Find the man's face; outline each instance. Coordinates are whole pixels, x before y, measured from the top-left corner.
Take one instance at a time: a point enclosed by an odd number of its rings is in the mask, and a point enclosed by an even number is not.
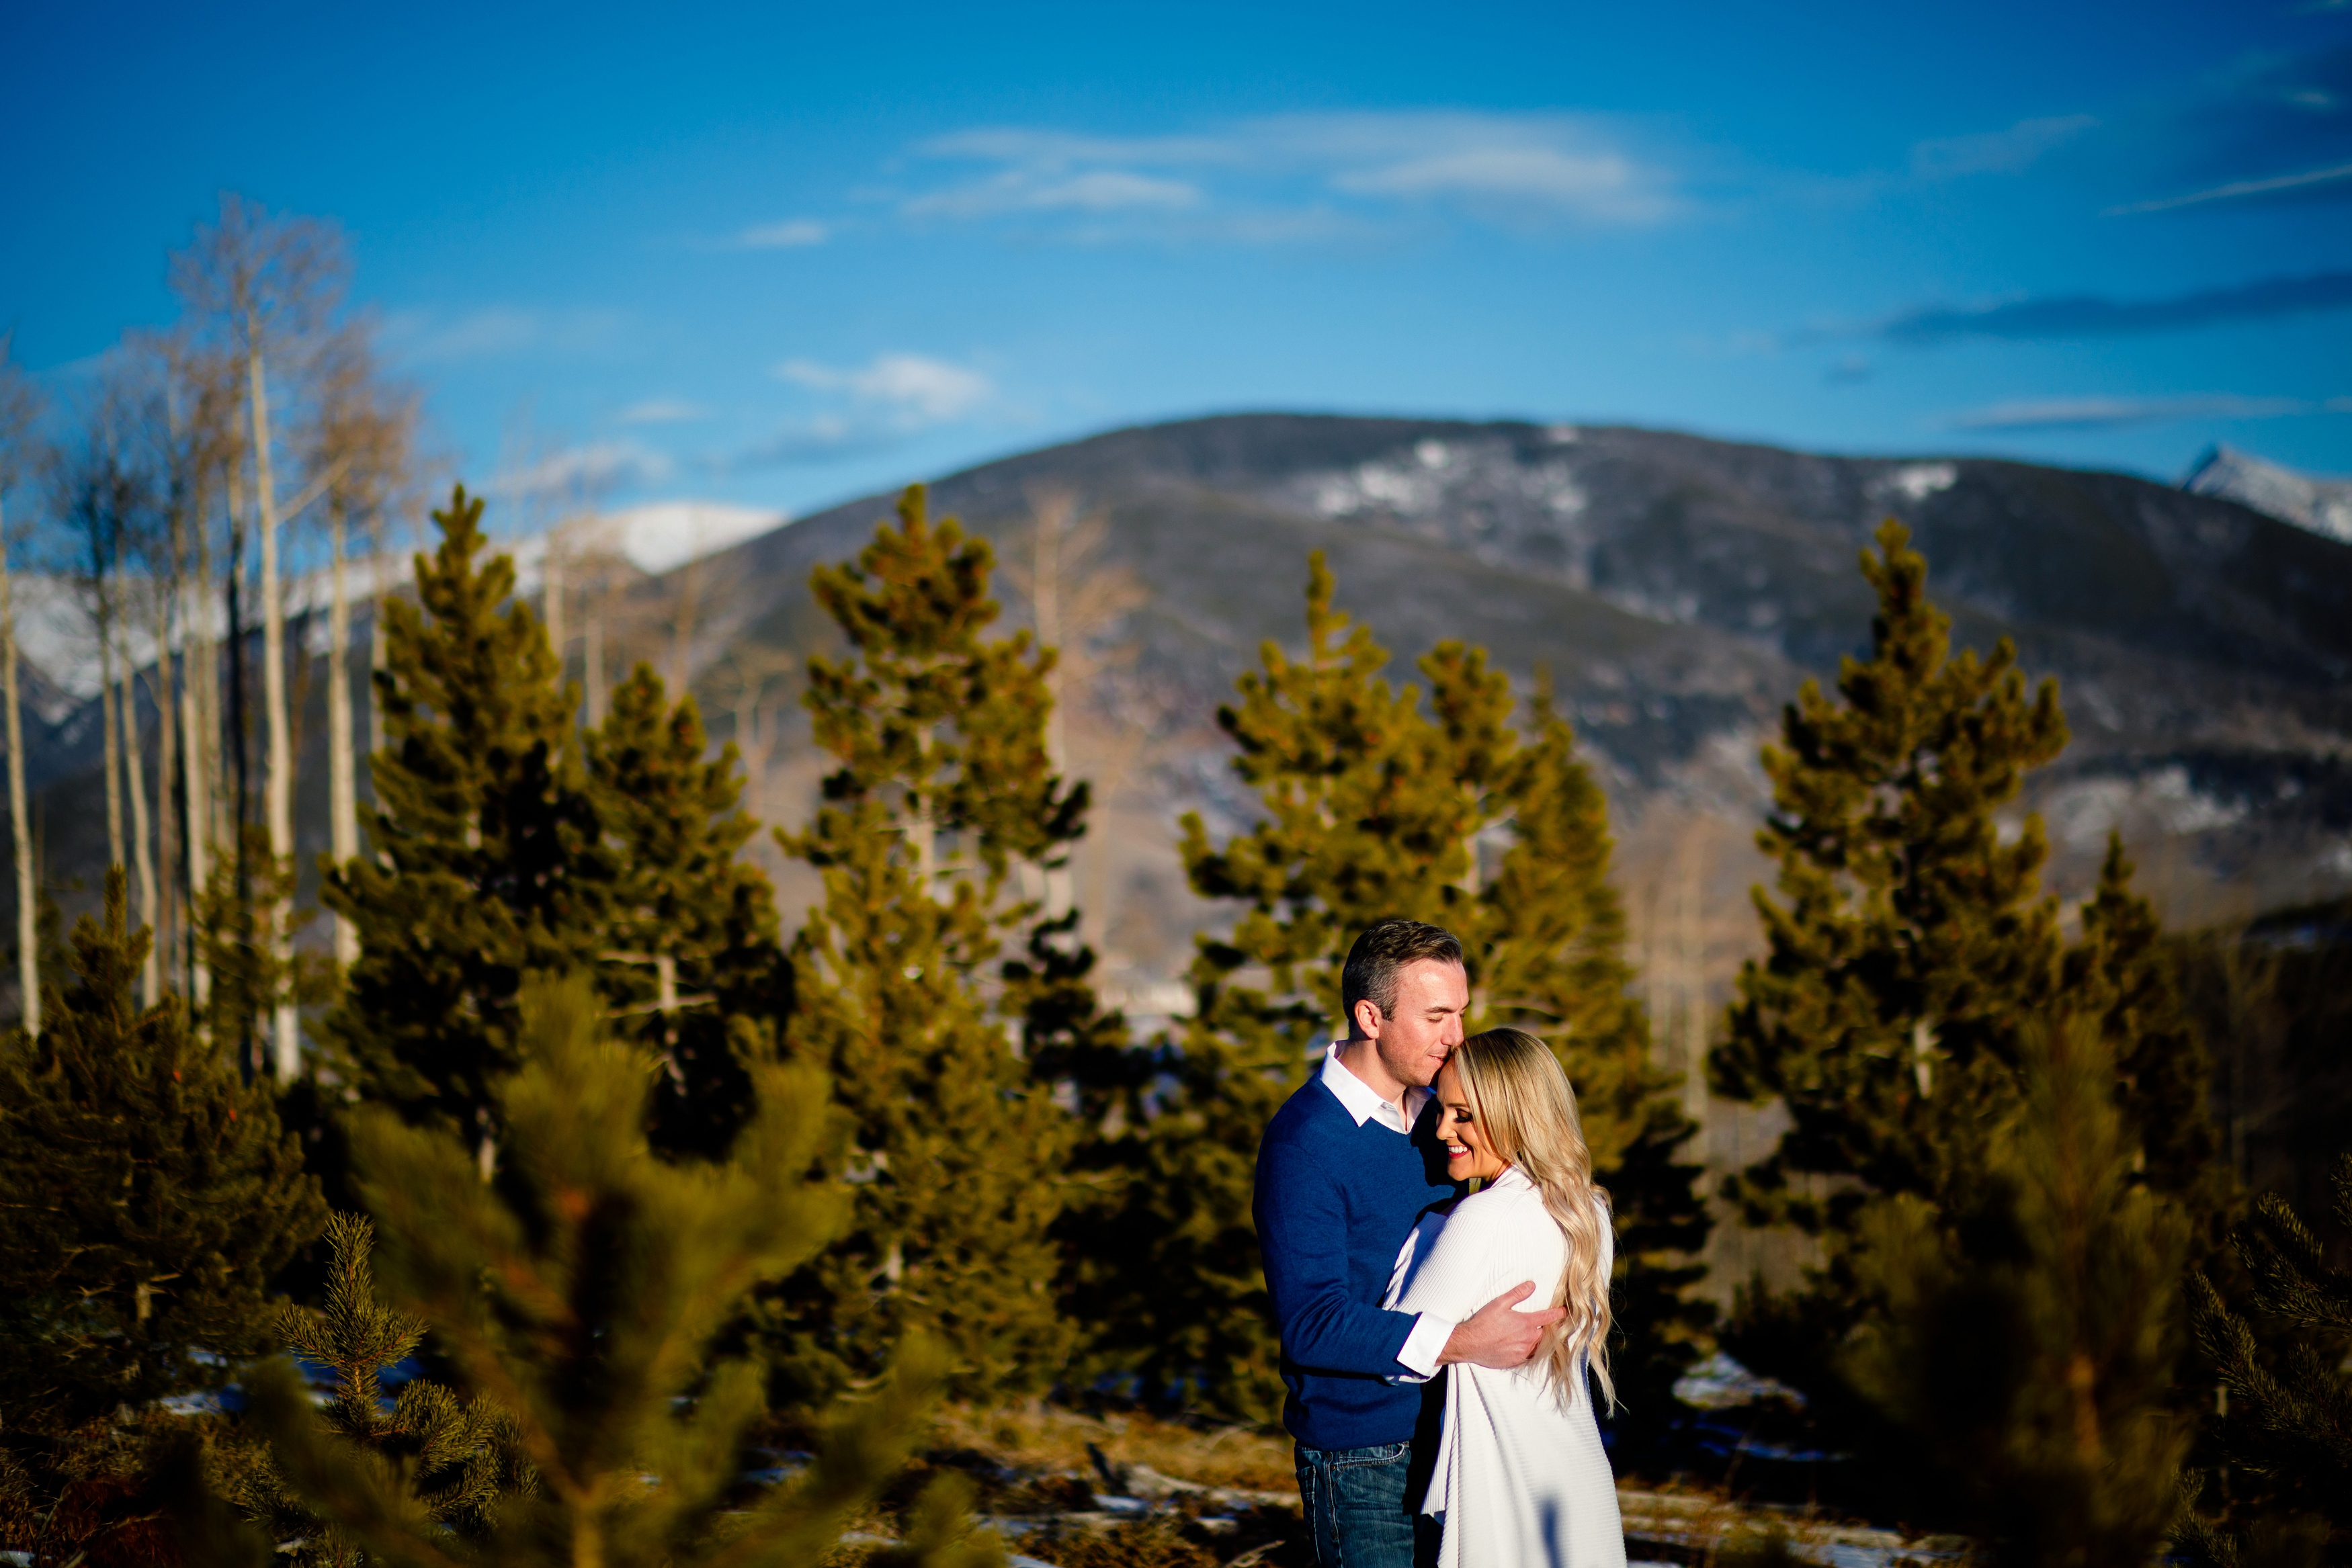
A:
[[[1383,1018],[1368,1000],[1357,1004],[1358,1030],[1374,1040],[1376,1051],[1388,1071],[1407,1086],[1429,1086],[1451,1052],[1465,1038],[1463,1019],[1468,1002],[1466,974],[1462,965],[1433,959],[1416,959],[1399,971],[1394,1016]]]

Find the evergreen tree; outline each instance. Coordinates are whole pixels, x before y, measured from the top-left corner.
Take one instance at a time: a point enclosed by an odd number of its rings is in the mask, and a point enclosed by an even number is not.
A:
[[[753,1069],[759,1107],[724,1163],[656,1159],[643,1134],[656,1062],[649,1052],[604,1038],[593,986],[580,979],[527,984],[519,1001],[518,1072],[493,1088],[506,1137],[498,1174],[486,1184],[463,1141],[442,1129],[410,1127],[381,1106],[361,1111],[352,1131],[362,1190],[383,1229],[378,1262],[390,1307],[428,1323],[467,1383],[512,1416],[515,1440],[537,1474],[534,1490],[503,1501],[475,1543],[442,1529],[404,1476],[328,1437],[289,1373],[257,1381],[256,1418],[270,1435],[281,1471],[309,1506],[373,1559],[403,1563],[601,1564],[613,1568],[814,1562],[833,1546],[846,1514],[876,1495],[919,1428],[934,1374],[918,1355],[877,1397],[840,1422],[803,1476],[744,1508],[733,1506],[747,1427],[760,1410],[759,1375],[744,1362],[709,1359],[716,1337],[753,1285],[787,1270],[822,1246],[838,1216],[837,1190],[805,1176],[819,1149],[826,1091],[813,1076],[764,1062]],[[1001,1559],[982,1542],[955,1539],[953,1499],[933,1500],[923,1562],[974,1567]]]
[[[374,1228],[363,1216],[339,1213],[329,1220],[326,1236],[332,1255],[320,1312],[285,1305],[276,1320],[276,1336],[306,1361],[334,1375],[335,1394],[320,1414],[320,1433],[339,1445],[377,1458],[382,1470],[404,1483],[407,1499],[436,1527],[478,1545],[494,1531],[500,1500],[525,1492],[535,1483],[511,1416],[483,1398],[463,1403],[450,1388],[420,1376],[404,1381],[393,1399],[384,1398],[383,1378],[416,1351],[427,1330],[423,1320],[384,1307],[377,1297],[370,1261]],[[274,1469],[265,1467],[238,1489],[238,1500],[296,1568],[356,1568],[367,1559],[356,1542],[315,1516]]]
[[[526,973],[586,971],[602,950],[614,872],[572,731],[575,704],[535,615],[513,595],[513,565],[501,554],[482,562],[481,503],[459,488],[435,518],[443,535],[435,555],[416,557],[416,602],[385,599],[386,664],[375,675],[384,745],[372,761],[375,804],[365,819],[370,852],[328,870],[321,897],[357,927],[362,949],[327,1031],[351,1060],[361,1092],[409,1116],[470,1129],[486,1161],[494,1148],[493,1084],[518,1066],[516,999]]]
[[[328,1030],[352,1060],[361,1092],[410,1116],[474,1128],[481,1158],[494,1158],[490,1086],[514,1065],[515,999],[528,974],[592,969],[609,1011],[664,1062],[653,1136],[664,1153],[710,1157],[726,1147],[748,1112],[751,1066],[772,1057],[791,992],[771,887],[762,873],[735,859],[757,826],[738,809],[742,779],[731,746],[711,759],[691,696],[671,704],[660,680],[642,667],[616,691],[606,723],[574,744],[577,702],[530,607],[514,597],[511,560],[484,552],[479,502],[459,492],[437,519],[444,536],[436,555],[418,559],[417,601],[386,601],[386,667],[377,674],[385,747],[374,757],[369,854],[329,869],[324,899],[355,925],[361,952]]]
[[[2002,843],[1994,814],[2016,797],[2027,771],[2057,757],[2068,737],[2052,680],[2031,695],[2005,639],[1988,660],[1969,650],[1948,658],[1949,619],[1925,597],[1926,564],[1891,518],[1880,530],[1881,557],[1863,556],[1863,572],[1880,595],[1870,660],[1843,662],[1838,704],[1809,681],[1783,718],[1783,744],[1763,752],[1777,809],[1758,843],[1778,863],[1781,901],[1757,892],[1769,956],[1744,966],[1726,1040],[1710,1058],[1717,1091],[1738,1099],[1781,1098],[1794,1124],[1771,1155],[1735,1180],[1753,1223],[1792,1222],[1813,1233],[1843,1229],[1867,1193],[1943,1195],[1956,1168],[1952,1140],[2006,1108],[2021,1025],[2046,1002],[2057,976],[2057,904],[2038,893],[2046,846],[2039,817],[2028,816],[2013,842]],[[1853,1177],[1823,1200],[1790,1177]]]
[[[660,677],[642,664],[613,694],[608,716],[587,738],[587,761],[604,840],[615,870],[598,980],[625,1034],[659,1053],[665,1068],[656,1103],[656,1145],[712,1157],[729,1145],[749,1111],[751,1068],[776,1054],[778,1028],[790,1009],[791,981],[770,882],[762,871],[736,858],[759,826],[738,808],[743,782],[731,742],[712,758],[692,696],[669,704]]]
[[[1052,775],[1043,741],[1047,653],[1026,637],[986,638],[998,607],[986,596],[992,553],[950,518],[932,526],[919,486],[854,564],[818,570],[812,589],[848,638],[852,659],[810,661],[807,698],[817,741],[837,759],[813,825],[777,841],[820,872],[825,895],[793,944],[796,999],[788,1053],[827,1072],[850,1140],[842,1168],[855,1186],[851,1218],[841,1240],[772,1300],[766,1323],[783,1385],[803,1398],[874,1375],[909,1332],[937,1336],[954,1358],[957,1388],[971,1395],[1034,1391],[1055,1376],[1068,1348],[1052,1290],[1057,1269],[1049,1229],[1063,1202],[1059,1166],[1073,1137],[1070,1118],[1033,1079],[981,988],[1007,933],[1034,913],[1004,894],[1013,863],[1056,860],[1077,832],[1086,794]]]
[[[42,1035],[0,1045],[0,1396],[12,1429],[72,1421],[184,1390],[204,1380],[191,1350],[236,1354],[255,1343],[269,1278],[321,1227],[324,1208],[294,1140],[283,1134],[268,1089],[246,1086],[226,1051],[194,1039],[176,998],[142,1012],[133,1000],[149,934],[126,930],[123,872],[109,870],[100,917],[82,917],[71,934],[74,988],[46,1000]]]
[[[2071,1005],[2097,1016],[2116,1061],[2117,1098],[2144,1155],[2142,1179],[2178,1200],[2191,1224],[2192,1258],[2206,1259],[2219,1251],[2240,1197],[2232,1173],[2221,1155],[2220,1134],[2210,1113],[2212,1064],[2202,1033],[2191,1018],[2176,950],[2168,945],[2154,905],[2132,888],[2133,868],[2118,834],[2111,831],[2098,886],[2080,908],[2081,936],[2061,960],[2062,992]]]
[[[266,831],[256,823],[242,826],[243,859],[226,855],[213,863],[206,885],[197,892],[193,914],[196,952],[210,978],[200,1021],[209,1038],[223,1044],[255,1073],[269,1068],[267,1030],[278,1000],[288,998],[302,1008],[331,1002],[337,988],[331,959],[295,948],[295,936],[314,912],[296,909],[293,900],[296,880],[294,861],[270,858]]]
[[[2234,1236],[2236,1253],[2251,1281],[2252,1313],[2233,1312],[2202,1273],[2190,1283],[2197,1341],[2227,1393],[2220,1445],[2232,1473],[2223,1500],[2231,1517],[2210,1521],[2189,1516],[2183,1544],[2221,1568],[2286,1556],[2341,1563],[2352,1555],[2352,1271],[2329,1262],[2326,1247],[2282,1197],[2265,1193]],[[2352,1154],[2345,1154],[2332,1172],[2334,1219],[2340,1233],[2352,1234]]]
[[[1770,1155],[1725,1182],[1752,1224],[1790,1224],[1822,1242],[1824,1260],[1790,1297],[1744,1291],[1726,1342],[1747,1364],[1806,1393],[1817,1419],[1870,1470],[1885,1450],[1867,1436],[1877,1418],[1845,1376],[1843,1341],[1884,1330],[1885,1300],[1855,1274],[1862,1213],[1900,1195],[1938,1212],[1964,1212],[1990,1176],[1985,1129],[2008,1124],[2027,1096],[2026,1036],[2061,1005],[2101,1031],[2122,1138],[2137,1162],[2130,1180],[2175,1204],[2200,1245],[2210,1245],[2228,1200],[2228,1176],[2213,1164],[2202,1043],[2189,1026],[2153,910],[2129,885],[2130,865],[2115,841],[2074,946],[2061,937],[2057,901],[2039,889],[2046,847],[2039,817],[2028,814],[2011,839],[1998,821],[2032,769],[2055,758],[2068,738],[2053,681],[2031,692],[2006,639],[1987,657],[1949,651],[1949,619],[1926,597],[1927,563],[1891,518],[1861,568],[1879,596],[1869,660],[1843,660],[1835,701],[1809,681],[1784,716],[1782,744],[1763,753],[1776,807],[1758,842],[1779,865],[1779,898],[1756,891],[1769,953],[1743,967],[1725,1040],[1709,1057],[1714,1087],[1729,1097],[1783,1103],[1792,1124]],[[1899,1490],[1909,1481],[1893,1466],[1874,1479]]]
[[[1853,1274],[1873,1309],[1841,1354],[1846,1378],[1915,1440],[1910,1474],[1941,1523],[1969,1531],[2003,1568],[2141,1568],[2173,1517],[2188,1425],[2167,1405],[2181,1333],[2177,1306],[2190,1226],[2179,1204],[2134,1178],[2141,1156],[2115,1104],[2116,1051],[2095,1015],[2018,1030],[2022,1091],[2003,1120],[1977,1133],[1972,1184],[1938,1205],[1910,1192],[1873,1199],[1860,1216]]]
[[[1613,1194],[1631,1330],[1645,1358],[1634,1385],[1670,1384],[1706,1322],[1705,1308],[1679,1298],[1699,1271],[1678,1254],[1704,1242],[1705,1213],[1675,1154],[1693,1130],[1674,1098],[1675,1080],[1651,1065],[1646,1020],[1630,997],[1622,912],[1605,879],[1611,852],[1604,800],[1542,692],[1528,704],[1526,733],[1513,726],[1511,685],[1476,649],[1444,643],[1420,661],[1431,704],[1379,678],[1389,654],[1333,604],[1333,580],[1319,554],[1310,559],[1307,657],[1294,661],[1270,643],[1218,719],[1239,747],[1235,771],[1255,789],[1265,818],[1220,847],[1196,815],[1185,819],[1182,853],[1197,893],[1247,904],[1229,936],[1202,938],[1192,974],[1199,1001],[1174,1066],[1180,1092],[1150,1124],[1150,1148],[1124,1212],[1105,1224],[1106,1241],[1125,1238],[1127,1299],[1093,1307],[1125,1325],[1151,1380],[1164,1385],[1214,1371],[1209,1403],[1234,1414],[1264,1415],[1279,1387],[1248,1207],[1254,1155],[1260,1132],[1339,1020],[1339,969],[1355,935],[1379,919],[1400,915],[1444,925],[1463,939],[1472,987],[1472,1030],[1510,1024],[1549,1038],[1577,1088],[1599,1180]],[[1241,982],[1253,966],[1269,977],[1263,988]],[[1661,1411],[1664,1386],[1637,1403]]]

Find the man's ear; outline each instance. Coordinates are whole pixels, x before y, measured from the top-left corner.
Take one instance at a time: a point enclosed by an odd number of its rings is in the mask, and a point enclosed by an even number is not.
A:
[[[1377,1004],[1369,998],[1360,998],[1355,1005],[1351,1018],[1355,1037],[1361,1039],[1377,1039],[1384,1019],[1381,1009]]]

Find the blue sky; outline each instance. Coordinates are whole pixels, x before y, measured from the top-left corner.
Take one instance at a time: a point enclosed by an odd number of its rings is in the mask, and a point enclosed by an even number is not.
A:
[[[343,224],[388,355],[425,390],[438,445],[479,483],[525,427],[532,446],[608,476],[616,499],[701,496],[795,509],[1122,423],[1267,408],[1640,423],[1838,452],[1996,452],[2174,477],[2215,440],[2318,472],[2352,471],[2352,0],[2079,5],[1341,6],[386,9],[13,6],[0,26],[1,318],[24,361],[61,385],[129,326],[169,319],[164,261],[226,190]]]

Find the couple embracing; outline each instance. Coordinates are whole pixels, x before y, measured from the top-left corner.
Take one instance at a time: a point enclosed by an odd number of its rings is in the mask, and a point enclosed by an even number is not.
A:
[[[1465,1038],[1467,984],[1460,943],[1438,927],[1396,919],[1365,930],[1348,955],[1341,981],[1349,1033],[1272,1120],[1260,1146],[1254,1206],[1288,1388],[1284,1422],[1297,1442],[1300,1490],[1319,1568],[1624,1568],[1625,1555],[1612,1476],[1596,1426],[1589,1379],[1612,1398],[1606,1355],[1612,1245],[1606,1195],[1594,1186],[1571,1087],[1549,1049],[1531,1035],[1504,1028]],[[1423,1398],[1444,1369],[1442,1418]]]

